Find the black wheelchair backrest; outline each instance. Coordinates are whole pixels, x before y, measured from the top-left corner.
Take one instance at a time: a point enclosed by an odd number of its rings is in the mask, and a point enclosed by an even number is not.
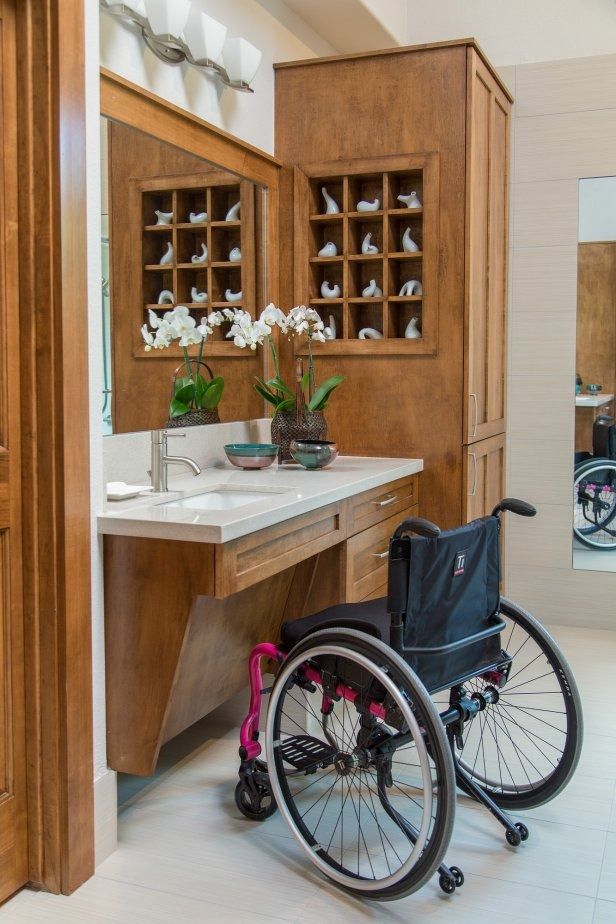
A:
[[[616,423],[613,417],[606,415],[600,415],[595,421],[593,425],[593,456],[612,460],[616,460]]]
[[[489,516],[431,538],[425,535],[395,536],[391,539],[388,592],[388,609],[394,625],[396,613],[401,617],[400,634],[404,656],[430,689],[435,689],[450,678],[462,676],[485,658],[489,647],[492,660],[500,650],[494,633],[470,646],[456,644],[489,632],[499,610],[500,591],[499,519],[495,516]],[[437,650],[448,646],[450,650],[439,655]]]

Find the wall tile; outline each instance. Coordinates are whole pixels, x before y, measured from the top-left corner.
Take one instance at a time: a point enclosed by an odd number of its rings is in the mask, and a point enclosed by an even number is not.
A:
[[[526,182],[616,174],[616,108],[522,118],[516,119],[515,146],[515,182]]]
[[[511,439],[552,439],[563,441],[563,421],[570,415],[570,433],[572,429],[575,412],[572,380],[567,376],[565,383],[553,384],[553,377],[532,373],[525,375],[513,374],[510,385],[510,400],[508,418],[508,429]]]
[[[516,113],[517,118],[563,112],[573,112],[614,107],[614,89],[616,85],[616,55],[604,55],[524,65],[516,68],[515,81]]]
[[[553,246],[577,246],[578,196],[578,181],[574,179],[563,180],[520,183],[513,185],[512,194],[513,228],[512,233],[512,244],[514,248],[541,248]]]
[[[568,505],[572,494],[572,471],[573,441],[568,439],[532,439],[518,437],[510,439],[509,465],[507,473],[507,495],[520,497],[536,505],[555,504],[563,506]],[[541,522],[537,528],[537,534],[541,535]],[[541,561],[541,556],[536,560]]]
[[[511,270],[513,276],[511,309],[514,314],[518,311],[538,311],[575,312],[577,295],[577,243],[568,246],[548,247],[533,249],[514,249]]]

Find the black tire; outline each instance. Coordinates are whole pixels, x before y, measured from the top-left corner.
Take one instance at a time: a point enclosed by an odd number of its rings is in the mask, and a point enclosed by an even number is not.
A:
[[[608,551],[616,548],[616,536],[611,536],[606,530],[613,531],[616,517],[616,463],[608,459],[591,458],[577,465],[575,469],[573,499],[574,521],[573,530],[576,537],[582,544],[591,549]],[[593,515],[590,523],[588,516],[584,516],[584,506],[580,498],[581,493],[587,494],[586,484],[593,484],[593,474],[597,475],[599,484],[606,483],[599,493],[605,495],[599,499],[608,505],[606,509],[596,512],[587,510],[593,503],[589,500],[586,504],[586,512]],[[593,487],[589,496],[594,499],[598,491]]]
[[[344,629],[332,629],[317,632],[300,642],[290,653],[278,676],[271,695],[266,742],[270,780],[281,813],[296,838],[319,870],[351,894],[374,900],[389,900],[399,898],[417,890],[430,878],[441,863],[452,833],[455,808],[455,782],[451,754],[441,720],[423,684],[398,655],[380,641],[362,633]],[[304,806],[298,801],[303,789],[293,794],[291,786],[297,785],[298,777],[288,773],[280,756],[282,747],[273,744],[285,739],[281,718],[294,710],[291,705],[285,708],[287,692],[299,690],[293,683],[292,665],[310,660],[311,664],[324,664],[327,656],[318,654],[324,647],[341,653],[335,662],[338,669],[347,676],[354,657],[371,666],[363,676],[372,692],[375,675],[388,677],[417,728],[422,728],[425,737],[419,732],[420,748],[430,755],[429,778],[423,774],[424,792],[429,791],[432,800],[429,834],[407,873],[404,860],[393,877],[369,877],[360,872],[360,835],[364,837],[358,817],[357,854],[357,873],[350,869],[342,843],[338,860],[330,843],[326,849],[315,836],[319,830],[320,818],[313,831],[304,821],[310,810],[300,813]],[[377,812],[382,808],[390,819],[402,816],[389,803],[386,795],[374,781],[371,797],[373,817],[378,828]],[[404,841],[404,820],[397,822],[396,834]],[[322,772],[333,774],[332,791],[336,782],[336,764],[332,762],[332,769]],[[361,774],[365,771],[359,770],[359,803],[361,812]],[[354,798],[352,786],[347,783],[347,797]],[[415,745],[411,741],[404,748],[411,752]],[[317,687],[313,693],[318,699],[323,693]],[[354,727],[348,747],[352,748],[355,732]],[[328,733],[326,721],[322,726],[325,739]],[[394,777],[394,788],[403,781]],[[393,756],[401,759],[401,751],[395,751]],[[378,863],[373,853],[370,865]],[[396,769],[399,778],[404,771]],[[321,831],[317,837],[326,840]],[[366,856],[370,855],[364,840]],[[406,846],[413,841],[407,836]]]
[[[236,806],[243,816],[251,821],[260,822],[265,820],[276,812],[277,806],[270,788],[262,784],[256,784],[256,794],[251,791],[246,782],[241,780],[237,783],[234,794]]]
[[[488,706],[467,724],[463,738],[464,749],[455,752],[455,756],[474,781],[482,787],[501,808],[513,811],[535,808],[550,801],[566,787],[577,767],[583,742],[583,720],[581,702],[574,678],[566,659],[549,633],[534,617],[507,599],[501,598],[501,612],[509,627],[501,633],[501,645],[513,658],[510,674],[496,704]],[[465,684],[469,693],[479,692],[491,683],[491,678],[478,677]],[[504,736],[505,749],[499,749],[498,735]]]

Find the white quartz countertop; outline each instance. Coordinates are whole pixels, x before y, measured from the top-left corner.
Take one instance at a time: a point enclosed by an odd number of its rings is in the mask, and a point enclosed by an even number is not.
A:
[[[211,543],[223,543],[404,477],[423,471],[423,460],[339,456],[329,468],[309,472],[298,465],[275,466],[259,471],[243,471],[226,464],[205,470],[197,478],[188,473],[170,478],[170,491],[165,494],[146,494],[130,500],[107,502],[104,511],[98,518],[98,532],[105,534]],[[263,492],[267,497],[249,502],[234,509],[200,511],[186,507],[168,506],[168,502],[193,498],[218,489],[224,492]]]
[[[575,401],[577,407],[588,407],[597,408],[611,403],[614,397],[614,394],[576,394]]]

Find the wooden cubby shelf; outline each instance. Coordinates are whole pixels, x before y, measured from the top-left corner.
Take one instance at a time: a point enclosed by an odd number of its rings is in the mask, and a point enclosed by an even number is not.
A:
[[[141,205],[141,266],[135,268],[142,281],[139,327],[150,309],[161,314],[178,305],[186,306],[197,322],[210,311],[225,308],[243,308],[254,315],[256,310],[255,192],[253,184],[222,171],[210,174],[173,177],[173,187],[169,187],[169,178],[156,178],[145,180],[139,186]],[[251,352],[239,350],[225,338],[230,326],[225,323],[215,331],[206,349],[210,355],[244,356]],[[175,345],[168,350],[144,352],[141,342],[136,342],[134,356],[141,358],[153,359],[182,353]],[[157,210],[174,213],[170,224],[153,224]],[[162,265],[158,262],[165,252],[169,243],[173,246],[174,258],[173,263]],[[158,304],[158,297],[164,288],[174,293],[174,303]],[[240,201],[239,219],[229,221],[225,219],[227,211]],[[243,294],[240,302],[228,302],[224,297],[226,289]],[[193,264],[191,255],[201,253],[203,243],[207,249],[207,261]],[[187,216],[191,213],[207,212],[208,219],[204,222],[190,222]],[[206,302],[193,302],[192,289],[209,294]],[[241,249],[241,261],[231,261],[228,256],[235,246]]]
[[[295,239],[296,243],[295,302],[313,306],[320,313],[325,324],[329,326],[331,313],[336,325],[336,338],[314,346],[318,351],[328,353],[405,353],[432,354],[436,352],[438,297],[438,250],[439,179],[437,154],[426,154],[328,164],[317,164],[295,169]],[[398,195],[407,195],[414,190],[422,205],[416,208],[399,207]],[[323,186],[341,209],[336,213],[324,213]],[[404,285],[413,279],[421,284],[422,295],[399,295]],[[411,318],[416,318],[422,334],[421,338],[405,338],[405,331]],[[340,298],[323,298],[320,290],[324,283],[340,287]],[[374,328],[382,334],[382,339],[359,339],[361,328]],[[402,248],[406,228],[420,250],[407,252]],[[336,257],[320,257],[319,252],[331,240],[337,247]],[[357,207],[360,201],[374,202],[380,200],[376,211],[360,211]],[[364,253],[361,248],[367,234],[371,234],[370,244],[377,247],[377,253]],[[362,294],[373,281],[381,292],[370,298]]]

